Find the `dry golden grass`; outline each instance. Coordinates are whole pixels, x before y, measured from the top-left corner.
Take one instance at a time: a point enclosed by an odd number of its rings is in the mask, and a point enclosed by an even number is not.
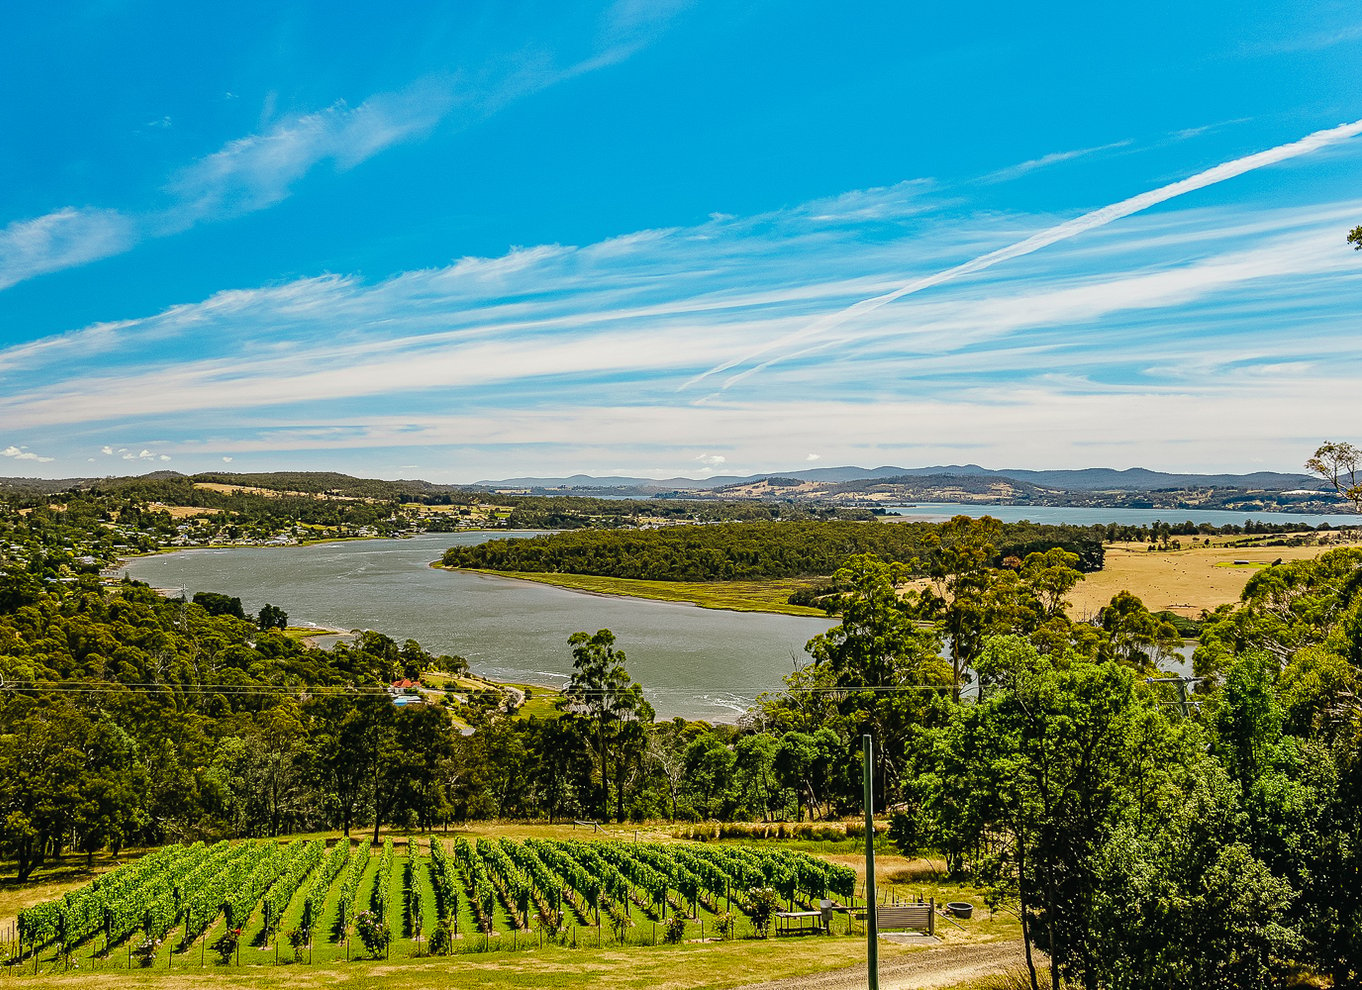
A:
[[[1102,571],[1088,575],[1068,596],[1071,617],[1081,619],[1093,615],[1122,590],[1131,591],[1152,611],[1168,610],[1192,617],[1223,604],[1237,602],[1248,579],[1261,568],[1280,559],[1286,561],[1313,558],[1340,545],[1293,547],[1256,547],[1197,546],[1176,551],[1150,552],[1146,543],[1119,543],[1107,546],[1105,567]],[[1233,566],[1234,561],[1250,561],[1247,567]]]
[[[195,482],[193,487],[200,489],[214,491],[225,494],[240,493],[251,494],[269,497],[289,497],[308,498],[325,501],[373,501],[351,496],[341,496],[322,493],[313,493],[285,490],[275,490],[248,486],[201,482]]]
[[[202,515],[215,514],[222,510],[212,508],[188,506],[174,506],[153,502],[148,507],[154,510],[167,512],[174,519],[179,519]]]

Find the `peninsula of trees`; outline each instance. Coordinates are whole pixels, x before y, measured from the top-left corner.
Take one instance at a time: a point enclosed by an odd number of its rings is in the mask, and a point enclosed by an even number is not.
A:
[[[876,524],[872,523],[788,521],[714,525],[614,531],[591,530],[520,539],[502,539],[446,550],[443,565],[502,571],[565,573],[667,581],[723,581],[832,575],[851,555],[873,553],[885,560],[915,566],[916,572],[925,574],[929,558],[949,548],[957,530],[930,523]],[[1101,569],[1104,553],[1100,532],[1078,527],[1018,523],[1000,525],[991,560],[997,566],[1006,558],[1020,559],[1033,552],[1060,548],[1075,555],[1078,570],[1088,572]]]

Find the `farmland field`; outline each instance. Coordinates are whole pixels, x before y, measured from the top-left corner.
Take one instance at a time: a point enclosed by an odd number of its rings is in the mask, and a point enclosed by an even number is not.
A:
[[[622,950],[671,942],[690,944],[746,941],[759,932],[760,911],[751,890],[771,887],[776,910],[815,908],[823,896],[853,905],[862,892],[857,871],[837,858],[820,858],[777,845],[595,841],[532,836],[551,831],[530,829],[523,839],[503,835],[386,837],[380,847],[344,839],[304,838],[168,846],[104,873],[52,899],[23,907],[16,916],[20,943],[5,946],[6,974],[196,969],[279,963],[339,964],[348,959],[412,960],[437,954],[556,952],[573,949]],[[374,918],[386,925],[389,938],[365,945],[360,931]],[[839,913],[832,934],[845,936],[853,923]]]

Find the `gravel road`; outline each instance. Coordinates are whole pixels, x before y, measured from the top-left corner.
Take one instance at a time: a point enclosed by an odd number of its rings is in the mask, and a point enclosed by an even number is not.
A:
[[[1024,968],[1025,962],[1022,944],[1020,940],[930,948],[893,958],[880,958],[880,990],[913,990],[950,987],[969,980],[999,972]],[[737,990],[861,990],[867,986],[866,967],[862,965],[799,977],[743,986]]]

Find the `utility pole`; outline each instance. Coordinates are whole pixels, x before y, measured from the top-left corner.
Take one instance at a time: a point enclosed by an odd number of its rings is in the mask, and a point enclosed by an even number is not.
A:
[[[1177,686],[1179,697],[1178,704],[1182,711],[1184,717],[1190,717],[1192,706],[1188,693],[1188,685],[1198,683],[1205,678],[1183,675],[1171,675],[1157,678],[1151,677],[1145,679],[1146,684],[1173,684]]]
[[[863,764],[866,858],[866,902],[867,959],[869,990],[878,990],[878,936],[876,912],[873,799],[873,739],[868,733],[863,738]]]

